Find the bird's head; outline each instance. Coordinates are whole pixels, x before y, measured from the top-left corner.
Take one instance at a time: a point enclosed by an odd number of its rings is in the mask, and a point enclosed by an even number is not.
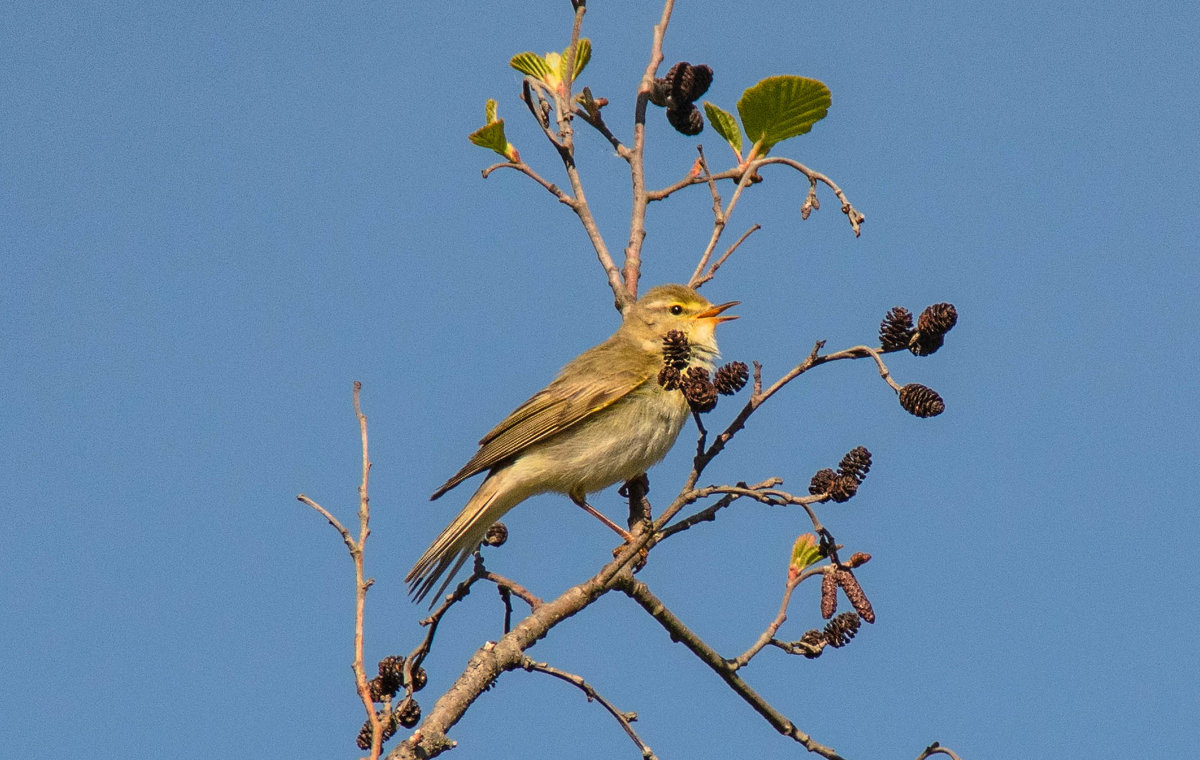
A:
[[[661,352],[663,336],[676,329],[685,335],[697,359],[706,364],[718,355],[714,329],[720,323],[738,318],[722,313],[741,302],[735,301],[714,305],[692,288],[678,284],[668,284],[654,287],[645,293],[626,313],[621,330],[640,342],[647,351]]]

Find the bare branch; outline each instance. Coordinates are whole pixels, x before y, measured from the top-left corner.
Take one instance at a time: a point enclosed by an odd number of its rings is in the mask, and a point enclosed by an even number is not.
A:
[[[315,510],[320,514],[336,529],[343,539],[352,554],[358,550],[357,545],[354,539],[347,529],[341,524],[339,520],[324,508],[304,494],[298,494],[297,499]]]
[[[370,533],[369,520],[369,475],[371,468],[368,443],[367,419],[362,411],[360,402],[361,382],[355,381],[353,385],[353,406],[359,423],[362,458],[362,471],[360,484],[358,488],[359,498],[358,514],[360,525],[359,537],[356,541],[347,529],[331,513],[302,493],[296,498],[321,514],[340,534],[349,551],[355,570],[355,615],[353,648],[354,656],[352,667],[357,691],[364,706],[371,732],[370,760],[375,760],[380,756],[384,723],[375,709],[365,673],[363,654],[363,636],[366,594],[374,581],[365,577],[363,559],[365,544]]]
[[[647,191],[647,200],[651,202],[664,200],[676,192],[691,186],[705,183],[709,181],[736,180],[742,176],[742,169],[737,167],[706,177],[690,172],[687,176],[673,184],[659,190]]]
[[[650,590],[643,582],[627,575],[618,582],[617,587],[640,605],[667,631],[673,641],[681,642],[716,673],[738,695],[767,721],[778,732],[795,740],[808,750],[831,760],[843,760],[834,750],[817,742],[809,735],[801,730],[755,691],[737,674],[736,669],[678,619]]]
[[[852,206],[839,186],[824,174],[811,169],[804,165],[792,159],[777,156],[760,159],[756,162],[759,166],[777,163],[786,165],[802,173],[813,183],[819,182],[828,186],[842,204],[841,210],[847,217],[856,236],[861,234],[861,224],[866,218]]]
[[[526,656],[522,660],[521,665],[525,670],[542,672],[574,685],[584,692],[589,702],[594,701],[598,702],[618,721],[622,728],[637,746],[645,760],[656,760],[654,753],[641,739],[631,725],[637,718],[637,714],[633,712],[625,712],[617,709],[614,705],[601,695],[587,682],[582,677],[560,670],[542,662],[537,662]]]
[[[636,104],[633,143],[628,160],[631,172],[632,204],[629,239],[625,249],[625,259],[623,274],[626,300],[617,302],[623,304],[622,311],[637,298],[641,267],[641,250],[646,235],[645,220],[648,199],[645,188],[644,159],[646,110],[656,73],[663,60],[662,46],[665,35],[673,10],[674,0],[665,0],[659,23],[654,28],[650,58],[638,88]]]
[[[749,417],[772,396],[793,380],[811,369],[829,362],[846,359],[869,358],[874,359],[884,380],[897,392],[901,387],[891,379],[890,374],[880,355],[880,351],[864,345],[853,347],[827,355],[818,354],[825,342],[818,341],[807,358],[766,389],[762,388],[761,365],[755,361],[754,389],[749,400],[737,416],[722,433],[717,436],[707,450],[696,457],[692,474],[684,490],[692,489],[706,466],[744,426]]]
[[[753,166],[748,166],[742,173],[728,204],[723,210],[719,209],[720,197],[717,195],[713,178],[706,173],[706,180],[712,188],[714,199],[714,222],[710,240],[697,265],[689,281],[691,283],[698,283],[704,271],[731,215],[737,204],[744,190],[750,183],[755,174]]]
[[[511,168],[521,171],[535,180],[573,210],[579,218],[601,265],[605,271],[618,308],[623,312],[634,299],[630,297],[622,282],[621,271],[614,262],[590,209],[574,157],[573,144],[573,132],[570,122],[573,110],[570,105],[569,84],[565,83],[562,91],[550,92],[540,80],[527,76],[523,80],[522,98],[549,140],[558,152],[572,189],[573,197],[542,178],[523,163],[508,162],[495,165],[486,170],[484,176],[495,168]],[[544,103],[547,93],[555,100],[559,133],[555,135],[551,129],[543,111],[534,106],[532,93],[536,90],[539,103]],[[578,22],[585,10],[581,2],[576,8],[576,24],[570,49],[574,51],[578,33]]]
[[[543,601],[521,585],[505,577],[492,572],[484,572],[479,578],[490,581],[496,584],[502,593],[509,593],[514,594],[523,600],[530,606],[531,610],[535,610],[544,603]]]
[[[698,279],[689,282],[689,285],[694,288],[698,288],[712,279],[717,271],[739,246],[753,233],[761,229],[761,225],[756,223],[740,236],[738,240],[729,247],[711,266],[705,274]]]
[[[472,574],[458,584],[455,588],[430,615],[420,621],[420,625],[427,628],[426,634],[423,640],[410,654],[406,659],[406,667],[417,668],[431,649],[439,624],[450,608],[468,595],[473,584],[485,577],[487,572],[483,565],[481,558],[477,552]],[[407,678],[407,682],[411,683],[411,678]]]
[[[702,522],[713,522],[717,513],[731,504],[742,496],[742,494],[727,493],[722,498],[712,505],[658,532],[655,536],[655,543],[661,543],[665,538],[688,529]],[[740,485],[751,489],[770,488],[783,482],[780,478],[774,477],[750,486]]]
[[[576,200],[556,185],[546,180],[539,175],[527,164],[523,162],[502,162],[489,166],[482,171],[482,175],[485,180],[496,170],[507,168],[521,172],[532,179],[552,194],[562,203],[574,209]]]
[[[359,487],[359,511],[360,531],[356,550],[351,550],[355,566],[356,580],[354,648],[353,668],[357,690],[362,700],[372,726],[372,739],[370,751],[370,760],[376,760],[381,752],[383,723],[375,709],[365,673],[363,649],[365,606],[366,594],[374,580],[365,579],[363,557],[366,540],[370,534],[369,477],[372,466],[369,455],[367,419],[361,408],[360,397],[362,384],[357,380],[353,384],[353,405],[360,429],[361,453],[361,481]]]
[[[774,635],[787,619],[787,611],[793,592],[797,586],[809,577],[823,574],[824,567],[811,567],[802,572],[790,575],[785,587],[777,615],[768,625],[764,631],[744,653],[730,662],[730,666],[735,670],[743,667],[766,646],[774,640]]]
[[[613,133],[604,120],[602,115],[598,110],[593,114],[582,108],[575,108],[574,113],[594,128],[609,141],[620,157],[628,162],[632,154],[629,148],[624,145]]]
[[[926,748],[922,752],[917,758],[917,760],[923,760],[935,754],[944,754],[948,756],[953,760],[960,760],[959,756],[953,751],[948,748],[941,746],[938,742],[934,742]]]
[[[548,112],[550,107],[546,97],[548,90],[539,79],[526,75],[522,81],[522,99],[541,128],[546,138],[564,158],[570,155],[570,149],[562,140],[560,136],[555,134],[549,127]],[[534,105],[534,91],[536,91],[537,106]],[[555,97],[555,93],[550,92],[551,97]]]

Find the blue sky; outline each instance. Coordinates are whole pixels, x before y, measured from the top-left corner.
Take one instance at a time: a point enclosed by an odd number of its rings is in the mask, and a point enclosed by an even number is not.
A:
[[[519,105],[512,53],[562,49],[569,32],[568,2],[487,5],[50,3],[10,3],[0,28],[0,493],[0,673],[0,746],[9,757],[49,758],[78,745],[95,757],[350,757],[362,710],[350,685],[352,568],[337,534],[294,499],[302,491],[352,521],[359,456],[350,382],[361,379],[374,459],[367,658],[409,651],[421,635],[401,577],[467,495],[464,488],[433,504],[426,496],[470,456],[480,434],[616,325],[610,293],[575,217],[534,184],[509,171],[479,178],[494,156],[466,142],[493,96],[523,157],[559,183],[557,161]],[[849,757],[913,756],[937,739],[969,758],[1185,756],[1200,695],[1196,546],[1197,360],[1192,313],[1200,293],[1196,9],[1181,3],[931,3],[900,5],[679,3],[666,40],[666,59],[708,63],[717,75],[707,98],[731,111],[743,89],[772,73],[815,77],[830,85],[834,106],[812,132],[775,149],[832,176],[868,219],[855,240],[830,193],[807,222],[798,217],[806,186],[779,170],[749,192],[731,219],[730,236],[762,224],[704,293],[744,302],[720,336],[726,359],[759,360],[777,378],[824,338],[833,349],[870,341],[889,306],[955,302],[961,320],[938,355],[892,358],[896,379],[936,387],[949,408],[932,421],[907,416],[867,362],[837,363],[807,375],[768,404],[705,475],[715,483],[781,476],[794,491],[856,444],[872,450],[876,462],[858,498],[820,511],[840,542],[875,556],[859,573],[880,618],[848,647],[812,661],[765,652],[744,675],[802,728]],[[607,598],[557,630],[531,654],[587,678],[622,709],[638,711],[640,733],[661,757],[795,757],[797,752],[626,599]],[[730,656],[742,651],[773,615],[803,513],[745,505],[660,547],[641,576],[692,627]],[[535,674],[510,673],[455,727],[456,757],[637,757],[617,725],[568,686]],[[613,538],[560,497],[539,497],[510,514],[511,540],[488,563],[547,597],[584,577],[607,557]],[[658,5],[595,2],[584,23],[595,49],[582,83],[609,100],[608,122],[625,137]],[[700,188],[650,209],[645,283],[685,280],[711,230],[709,196]],[[607,143],[581,129],[579,163],[602,230],[616,252],[627,234],[627,174]],[[446,626],[429,661],[429,697],[450,682],[479,642],[499,635],[500,603],[478,592]],[[696,148],[651,112],[647,184],[660,187],[684,175]],[[679,486],[692,444],[690,434],[650,476],[659,505]],[[818,626],[815,589],[801,588],[782,636]],[[710,129],[698,138],[715,166],[728,166],[729,151]],[[619,517],[615,492],[592,502]],[[710,418],[717,425],[738,408],[726,400]]]

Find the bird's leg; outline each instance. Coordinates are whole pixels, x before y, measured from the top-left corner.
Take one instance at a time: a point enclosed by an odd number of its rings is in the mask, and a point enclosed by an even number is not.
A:
[[[619,535],[627,542],[633,542],[633,537],[629,532],[622,528],[612,521],[606,516],[587,503],[584,495],[571,494],[570,497],[575,504],[599,520]]]

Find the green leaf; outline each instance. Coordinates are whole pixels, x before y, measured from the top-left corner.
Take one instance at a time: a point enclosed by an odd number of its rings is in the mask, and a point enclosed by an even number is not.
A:
[[[505,133],[503,119],[495,118],[496,112],[496,105],[494,100],[489,100],[487,104],[487,112],[489,119],[489,123],[469,135],[469,140],[476,145],[492,150],[512,162],[519,162],[520,157],[514,145],[508,142]]]
[[[704,109],[710,123],[715,131],[728,142],[737,154],[740,162],[742,154],[742,137],[736,119],[728,112],[705,100]]]
[[[789,570],[797,573],[821,559],[817,538],[813,533],[807,533],[799,536],[796,540],[793,547]]]
[[[575,71],[572,80],[578,77],[590,60],[592,47],[589,38],[580,38],[577,42],[576,48]],[[567,56],[567,50],[564,49],[563,56],[564,66]]]
[[[523,52],[515,55],[510,59],[509,66],[525,74],[544,81],[550,75],[555,73],[546,59],[531,52]]]
[[[494,151],[505,156],[505,152],[508,142],[505,135],[503,120],[496,120],[475,131],[469,135],[470,141],[477,145]]]
[[[831,104],[831,92],[821,81],[797,76],[776,76],[766,78],[744,92],[737,106],[747,138],[754,143],[761,143],[760,155],[765,155],[776,143],[808,132],[816,122],[825,117]]]

